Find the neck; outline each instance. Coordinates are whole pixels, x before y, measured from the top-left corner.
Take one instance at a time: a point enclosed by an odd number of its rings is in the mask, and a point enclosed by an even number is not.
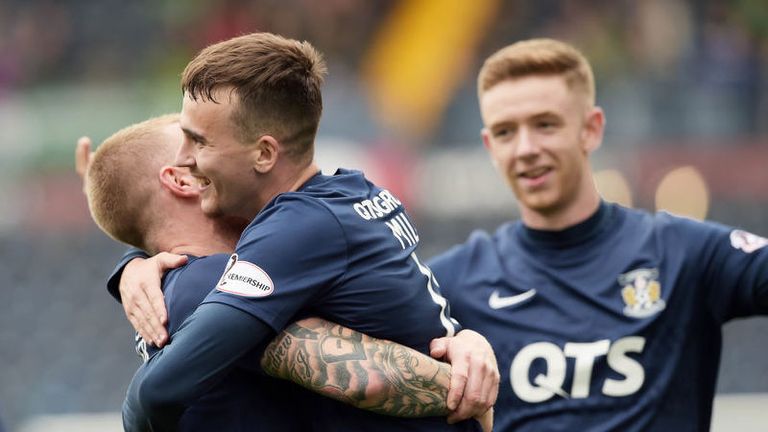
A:
[[[198,256],[205,256],[218,253],[233,253],[242,229],[241,225],[233,225],[227,220],[220,220],[207,218],[200,213],[196,218],[192,212],[178,215],[158,225],[156,231],[152,237],[155,240],[151,243],[159,253],[164,251],[179,254],[188,254]]]
[[[311,161],[307,166],[297,172],[297,174],[288,180],[287,184],[291,185],[287,191],[296,191],[318,172],[319,168],[315,162]]]
[[[277,167],[269,174],[273,180],[270,186],[263,188],[259,198],[254,202],[255,206],[250,210],[249,214],[241,215],[251,220],[266,206],[268,202],[281,193],[292,192],[297,190],[318,172],[319,168],[314,161],[310,161],[308,164],[300,168],[290,162],[287,163],[281,167]]]
[[[585,185],[579,189],[581,192],[570,202],[558,207],[544,211],[537,210],[521,206],[521,215],[523,223],[528,227],[539,230],[556,231],[562,230],[578,224],[584,221],[596,212],[600,204],[600,196],[594,184],[593,178],[590,174],[585,177]]]

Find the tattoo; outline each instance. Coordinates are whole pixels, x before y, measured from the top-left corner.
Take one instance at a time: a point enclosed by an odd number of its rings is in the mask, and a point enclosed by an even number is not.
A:
[[[422,417],[447,415],[446,399],[450,380],[450,366],[433,359],[412,349],[389,341],[376,339],[333,323],[316,318],[309,318],[293,324],[284,330],[267,348],[261,360],[262,367],[270,375],[295,382],[313,391],[359,408],[387,415],[402,417]]]

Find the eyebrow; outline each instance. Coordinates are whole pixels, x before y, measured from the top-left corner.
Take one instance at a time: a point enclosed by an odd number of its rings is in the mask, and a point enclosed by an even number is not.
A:
[[[206,143],[207,141],[205,137],[201,135],[186,128],[182,128],[182,130],[185,135],[194,140],[202,143]]]
[[[551,111],[543,111],[532,116],[529,118],[535,119],[539,119],[545,117],[553,117],[558,118],[562,117],[561,115],[555,112]]]

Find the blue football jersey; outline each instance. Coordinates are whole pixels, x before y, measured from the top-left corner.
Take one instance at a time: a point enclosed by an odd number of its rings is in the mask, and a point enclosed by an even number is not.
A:
[[[439,293],[430,269],[420,261],[415,252],[419,237],[402,204],[391,193],[372,184],[356,171],[340,170],[333,176],[317,174],[296,191],[278,195],[261,211],[244,232],[223,276],[206,301],[227,304],[257,317],[278,332],[300,316],[318,316],[377,338],[389,339],[427,354],[431,339],[454,334],[458,324],[449,317],[448,303]],[[313,423],[319,430],[364,430],[368,431],[417,430],[476,430],[477,422],[471,421],[449,427],[444,418],[398,419],[356,409],[329,399],[323,399],[314,406]]]
[[[445,296],[451,301],[454,316],[465,326],[486,335],[495,350],[501,375],[500,393],[495,410],[495,431],[708,431],[721,349],[721,325],[731,318],[768,313],[768,240],[715,223],[702,223],[664,213],[652,214],[603,203],[594,215],[582,223],[562,231],[536,231],[518,222],[503,224],[493,236],[480,232],[473,233],[467,242],[429,261]]]
[[[304,423],[302,416],[295,416],[295,407],[302,397],[312,397],[304,390],[288,382],[272,378],[258,372],[258,358],[244,358],[240,365],[187,409],[179,422],[179,430],[184,431],[272,431],[306,431],[309,425]],[[228,255],[213,255],[201,258],[191,257],[186,265],[167,272],[163,280],[163,289],[168,315],[168,329],[172,341],[174,333],[203,300],[217,281],[228,260]],[[157,349],[144,343],[139,336],[137,340],[137,351],[145,359],[154,354]]]

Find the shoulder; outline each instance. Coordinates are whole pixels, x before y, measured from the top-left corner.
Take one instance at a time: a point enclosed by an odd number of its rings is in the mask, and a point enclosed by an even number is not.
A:
[[[190,257],[188,264],[184,266],[169,272],[163,282],[165,297],[168,306],[169,320],[169,329],[171,333],[175,332],[183,321],[194,311],[197,306],[216,285],[224,271],[229,258],[227,254],[216,254],[203,257]]]
[[[206,280],[209,278],[217,279],[224,271],[229,258],[229,254],[215,254],[202,257],[191,257],[188,263],[184,266],[178,269],[180,274],[177,276],[194,281],[201,280]]]
[[[428,263],[436,274],[449,275],[453,278],[457,278],[463,273],[471,269],[475,270],[484,266],[491,265],[499,260],[499,250],[500,244],[511,240],[511,234],[514,230],[514,223],[508,223],[499,227],[495,234],[491,235],[487,231],[479,230],[473,231],[464,243],[451,247],[446,251],[432,258]]]
[[[684,252],[696,256],[728,241],[729,237],[741,231],[717,222],[696,220],[664,211],[652,213],[646,211],[621,208],[626,217],[622,232],[630,238],[640,237],[647,238],[671,251]]]
[[[292,231],[299,231],[303,228],[314,228],[319,225],[332,226],[338,223],[337,217],[329,206],[324,200],[310,194],[298,193],[282,194],[274,199],[268,206],[264,208],[246,228],[241,236],[241,240],[245,240],[255,236],[259,236],[269,232],[277,232],[286,235]]]
[[[727,236],[734,228],[717,222],[709,221],[701,221],[663,211],[659,211],[653,215],[655,225],[658,229],[663,230],[671,235],[682,236],[691,239],[705,240],[713,237]]]
[[[653,231],[658,234],[669,235],[685,235],[697,233],[718,232],[728,231],[728,227],[718,223],[713,222],[696,220],[664,211],[650,212],[646,210],[628,208],[618,205],[612,204],[619,218],[623,221],[626,228],[631,228],[647,231]]]
[[[460,257],[467,258],[475,255],[482,254],[492,253],[498,240],[498,235],[492,235],[486,231],[482,230],[474,230],[469,236],[467,240],[463,243],[452,247],[438,257]]]
[[[167,272],[163,280],[163,289],[169,300],[174,301],[182,297],[191,297],[196,298],[204,295],[213,288],[224,271],[228,260],[229,256],[225,254],[215,254],[210,256],[198,257],[190,256],[187,264],[183,266]]]

